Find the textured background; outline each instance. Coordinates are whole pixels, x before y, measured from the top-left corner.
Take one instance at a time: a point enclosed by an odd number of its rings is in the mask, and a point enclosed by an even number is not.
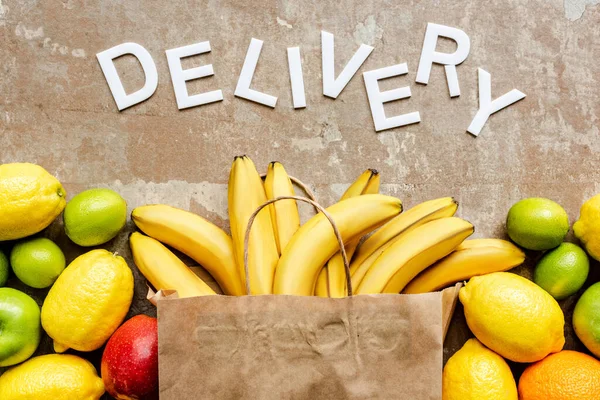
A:
[[[359,173],[370,166],[381,171],[384,192],[401,197],[407,208],[423,200],[446,195],[456,196],[460,203],[459,215],[476,224],[476,237],[504,236],[503,222],[510,204],[526,196],[550,197],[565,206],[573,222],[583,201],[600,190],[599,91],[600,85],[600,9],[598,0],[387,1],[383,0],[294,1],[290,0],[245,2],[173,0],[169,2],[76,0],[48,1],[0,0],[0,162],[28,161],[41,164],[62,181],[70,195],[90,187],[110,187],[120,192],[132,207],[151,202],[163,202],[195,211],[227,228],[226,185],[232,156],[247,153],[263,170],[271,160],[282,160],[289,172],[311,185],[324,205],[333,202]],[[118,113],[94,54],[125,41],[138,42],[151,52],[159,71],[159,87],[150,101]],[[449,99],[442,66],[434,66],[428,86],[413,83],[427,21],[461,28],[471,37],[471,54],[458,70],[462,96]],[[383,88],[411,85],[413,97],[386,106],[387,114],[420,110],[422,123],[375,134],[361,72],[407,61],[410,74],[384,82]],[[216,76],[188,84],[191,93],[222,88],[225,101],[184,111],[177,110],[164,50],[210,39],[213,53],[185,61],[184,67],[212,63]],[[336,101],[322,96],[320,29],[334,33],[338,72],[362,42],[376,48]],[[465,132],[477,109],[477,67],[491,72],[493,98],[518,87],[528,98],[492,116],[477,139]],[[265,41],[252,87],[280,97],[275,110],[232,96],[247,48],[252,36]],[[301,46],[308,107],[300,112],[292,109],[285,48]],[[446,357],[454,352],[469,336],[459,307],[446,346]],[[117,64],[129,91],[141,86],[141,70],[133,59],[123,58]],[[68,260],[83,252],[65,239],[59,220],[46,233],[68,249]],[[146,290],[142,279],[137,280],[133,313],[153,311],[143,299]],[[127,231],[108,245],[128,257]],[[563,302],[568,314],[574,304],[575,298]],[[454,45],[443,42],[439,48],[450,52]],[[567,347],[580,347],[570,334]],[[30,292],[41,301],[45,292]],[[531,268],[519,269],[527,275]]]

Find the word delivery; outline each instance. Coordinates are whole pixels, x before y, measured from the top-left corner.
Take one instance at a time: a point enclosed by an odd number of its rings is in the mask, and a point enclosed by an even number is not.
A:
[[[96,55],[118,109],[123,110],[146,100],[154,94],[158,85],[158,73],[153,58],[144,47],[136,43],[122,43]],[[468,35],[459,29],[429,22],[427,26],[415,82],[428,85],[432,64],[444,65],[450,98],[461,96],[456,66],[467,60],[470,50],[470,40]],[[408,74],[408,67],[406,62],[365,72],[363,77],[376,132],[421,122],[421,117],[418,111],[387,117],[384,110],[384,103],[411,97],[411,88],[407,86],[381,92],[379,85],[380,80]],[[211,48],[209,40],[187,46],[166,50],[167,59],[178,108],[185,109],[224,100],[221,89],[190,95],[185,84],[189,81],[215,75],[212,64],[187,69],[183,69],[181,59],[210,52]],[[334,64],[334,35],[321,30],[322,68],[323,95],[336,99],[372,52],[374,47],[362,44],[336,78]],[[525,98],[525,94],[516,88],[493,100],[491,94],[491,76],[487,71],[478,68],[479,108],[467,130],[471,135],[478,136],[490,115]],[[235,96],[274,108],[278,97],[250,88],[264,41],[252,38],[236,85]],[[141,65],[145,76],[145,82],[142,88],[130,94],[126,93],[113,61],[124,55],[131,55],[137,58]],[[304,81],[299,47],[287,48],[288,64],[294,110],[306,107]],[[443,53],[435,50],[440,37],[454,41],[457,46],[453,53]]]

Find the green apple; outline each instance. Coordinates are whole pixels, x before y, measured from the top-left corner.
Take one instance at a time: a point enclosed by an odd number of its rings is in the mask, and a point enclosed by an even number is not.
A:
[[[5,287],[0,289],[0,367],[10,366],[27,360],[36,350],[39,344],[41,335],[40,308],[36,302],[28,295],[15,289]]]

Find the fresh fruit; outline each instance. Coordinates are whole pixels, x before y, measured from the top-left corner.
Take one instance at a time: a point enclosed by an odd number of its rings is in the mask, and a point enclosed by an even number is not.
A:
[[[315,284],[314,295],[318,297],[328,298],[330,297],[329,284],[329,279],[326,267],[323,267],[318,276]]]
[[[178,250],[192,258],[207,270],[215,279],[225,294],[232,295],[245,295],[245,288],[243,288],[234,256],[231,237],[220,228],[196,214],[165,205],[149,205],[135,208],[132,213],[132,221],[147,235]]]
[[[130,245],[134,261],[139,270],[157,290],[177,290],[179,298],[217,294],[200,278],[189,269],[180,259],[161,243],[154,239],[136,232],[130,235]]]
[[[108,394],[118,399],[127,399],[150,400],[158,399],[158,330],[157,319],[144,315],[136,315],[119,327],[108,341],[102,356],[101,367],[101,376]]]
[[[244,262],[244,241],[249,219],[253,212],[267,201],[263,183],[252,160],[246,156],[239,156],[234,158],[229,178],[228,195],[228,203],[230,223],[235,258],[243,287],[246,288],[246,278]],[[248,258],[249,286],[251,294],[272,294],[274,274],[279,258],[270,212],[267,206],[259,212],[252,226],[248,244]]]
[[[587,279],[589,271],[589,260],[585,251],[575,244],[565,242],[549,252],[539,261],[535,268],[533,278],[534,282],[551,294],[556,300],[561,300],[574,294],[582,288]]]
[[[342,254],[339,250],[326,264],[320,276],[324,273],[326,274],[328,293],[329,297],[336,298],[346,297],[347,291],[347,275],[343,260]],[[350,185],[341,198],[340,201],[366,194],[376,194],[379,192],[380,178],[379,171],[372,169],[368,169],[361,174],[354,183]],[[359,237],[345,245],[345,249],[348,261],[351,259],[356,249],[361,238]]]
[[[600,362],[587,354],[569,350],[565,350],[558,353],[550,355],[542,360],[526,368],[520,378],[518,388],[520,400],[595,400],[600,399]]]
[[[0,288],[0,367],[10,366],[24,361],[30,357],[36,350],[40,342],[41,335],[40,316],[40,309],[36,302],[28,295],[15,289],[9,288]],[[0,399],[4,400],[4,396],[0,396]],[[2,386],[0,383],[0,394]]]
[[[327,269],[327,264],[320,271],[315,284],[314,293],[315,296],[327,298],[330,297],[329,276]]]
[[[45,238],[34,238],[32,239],[27,239],[16,244],[13,248],[10,255],[10,263],[15,274],[22,282],[31,287],[40,289],[49,287],[53,284],[65,268],[66,264],[65,257],[61,249],[53,242],[49,239]]]
[[[113,239],[126,224],[127,216],[127,205],[124,199],[117,193],[109,189],[98,188],[87,190],[78,194],[69,201],[64,212],[64,219],[65,231],[68,237],[77,245],[87,247],[101,245]]]
[[[10,369],[0,376],[0,400],[99,400],[104,392],[104,385],[92,364],[88,361],[74,355],[50,354],[32,358],[24,363]]]
[[[287,245],[292,236],[300,228],[300,218],[296,201],[294,200],[281,200],[273,203],[269,206],[278,252],[279,255]],[[265,191],[268,201],[283,196],[295,196],[293,185],[283,165],[279,162],[271,162],[268,167],[264,183]]]
[[[517,387],[509,366],[502,357],[485,347],[476,339],[471,339],[447,361],[443,371],[442,384],[442,400],[518,400]]]
[[[579,220],[574,223],[573,230],[576,237],[581,241],[589,255],[600,262],[600,193],[586,201],[581,208]]]
[[[60,354],[70,348],[80,351],[92,351],[101,347],[122,322],[129,309],[132,300],[134,283],[132,272],[123,258],[102,249],[97,249],[79,256],[64,270],[50,290],[42,306],[41,319],[43,328],[54,341],[54,350]]]
[[[468,222],[456,217],[448,217],[429,222],[412,230],[385,250],[373,264],[366,274],[357,290],[357,294],[398,293],[416,276],[426,268],[450,253],[468,237],[474,232],[473,226]]]
[[[508,234],[513,241],[522,247],[532,250],[546,250],[554,248],[560,245],[563,241],[569,229],[569,225],[568,216],[566,212],[560,205],[553,201],[545,198],[527,198],[517,202],[510,208],[506,222]]]
[[[357,248],[351,263],[352,285],[357,288],[375,260],[390,246],[398,240],[405,234],[418,227],[428,222],[441,218],[454,216],[458,206],[456,201],[450,197],[426,201],[411,208],[390,221],[368,238]]]
[[[346,190],[341,196],[340,201],[351,198],[366,194],[376,194],[379,192],[380,180],[380,176],[379,172],[375,169],[367,169],[361,173],[358,177]]]
[[[295,234],[283,253],[276,270],[274,288],[274,294],[312,295],[317,277],[322,267],[339,249],[339,245],[331,225],[327,218],[322,213],[318,213],[305,223]],[[336,224],[344,242],[347,243],[358,237],[362,236],[388,221],[402,211],[401,201],[394,197],[377,194],[369,194],[348,199],[337,203],[326,209]]]
[[[410,282],[405,288],[403,293],[408,294],[426,293],[439,290],[456,282],[470,279],[472,277],[494,272],[507,271],[523,263],[526,255],[515,245],[507,241],[499,239],[475,239],[466,240],[461,244],[449,255],[427,269]]]
[[[549,354],[561,351],[565,343],[564,332],[564,315],[556,300],[541,288],[525,278],[509,272],[498,272],[474,277],[459,291],[459,298],[464,307],[465,316],[469,328],[483,344],[503,357],[516,362],[536,362]]]
[[[64,210],[66,193],[59,181],[40,166],[26,163],[1,164],[0,167],[0,212],[0,241],[20,239],[35,234],[46,228]]]
[[[1,251],[0,252],[0,287],[6,286],[5,285],[9,276],[10,265],[9,264],[8,259],[5,254]]]
[[[577,336],[589,351],[597,357],[600,357],[600,322],[598,319],[598,311],[600,308],[600,281],[587,288],[577,302],[573,312],[573,317],[572,321],[574,330]]]

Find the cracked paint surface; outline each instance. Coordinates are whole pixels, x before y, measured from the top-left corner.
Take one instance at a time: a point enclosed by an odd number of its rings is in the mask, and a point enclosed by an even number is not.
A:
[[[366,44],[372,46],[376,44],[376,41],[382,39],[384,31],[382,27],[377,24],[376,19],[374,15],[369,15],[364,22],[359,22],[356,26],[353,35],[357,44]]]
[[[575,21],[581,18],[586,10],[586,8],[600,4],[600,0],[564,0],[565,15],[570,21]]]

